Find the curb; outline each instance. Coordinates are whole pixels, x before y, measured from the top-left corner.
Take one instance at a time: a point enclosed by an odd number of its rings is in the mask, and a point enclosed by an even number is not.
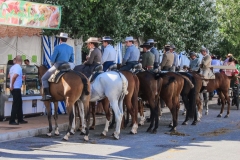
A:
[[[47,132],[48,134],[48,126],[40,128],[25,130],[15,132],[11,132],[0,134],[0,142],[11,141],[11,140],[15,140],[23,138],[32,137],[42,135],[46,135]],[[106,119],[105,116],[100,116],[102,117],[96,117],[96,126],[99,125],[105,124]],[[68,122],[60,124],[58,124],[59,130],[60,132],[65,131],[67,130],[68,126]],[[150,116],[150,110],[145,108],[146,112],[144,112],[145,116],[146,117]],[[164,108],[162,108],[162,113],[168,113],[169,111],[170,110],[166,107]],[[212,100],[214,101],[209,101],[209,104],[216,104],[217,102],[217,100]],[[92,123],[92,119],[91,117],[90,124]],[[183,106],[180,107],[183,108]]]

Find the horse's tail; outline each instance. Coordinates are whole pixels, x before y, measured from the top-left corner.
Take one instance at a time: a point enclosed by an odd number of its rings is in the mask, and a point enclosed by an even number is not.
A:
[[[83,92],[85,95],[89,95],[90,93],[90,91],[88,91],[88,80],[85,75],[80,72],[76,71],[72,71],[75,73],[81,78],[83,85]]]
[[[195,87],[191,89],[188,97],[189,99],[189,118],[193,118],[195,114],[196,110],[196,96],[197,92],[196,81],[194,77],[192,75],[192,82]]]
[[[187,82],[192,90],[193,87],[194,89],[194,85],[187,76],[183,75],[181,75],[184,79],[184,83]]]
[[[175,77],[168,77],[168,83],[163,87],[168,87],[169,85],[175,81]]]
[[[128,86],[128,82],[124,75],[120,73],[119,74],[122,80],[122,91],[124,92],[121,92],[125,95],[129,94],[128,93],[128,89],[127,91]]]

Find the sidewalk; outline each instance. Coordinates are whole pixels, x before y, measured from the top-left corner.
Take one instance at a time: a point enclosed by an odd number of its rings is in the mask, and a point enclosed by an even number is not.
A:
[[[21,124],[14,126],[12,125],[8,125],[9,121],[0,122],[0,142],[13,140],[23,138],[36,136],[41,135],[45,135],[48,131],[48,122],[47,117],[48,116],[45,115],[41,116],[33,117],[24,119],[28,121],[28,124]],[[59,115],[58,118],[59,131],[66,131],[68,126],[68,115]],[[96,115],[96,125],[106,124],[105,123],[106,120],[105,115]],[[150,113],[148,108],[145,108],[146,112],[144,112],[145,116],[145,117],[149,117]],[[215,97],[212,102],[211,100],[208,104],[215,104],[217,103],[217,99]],[[166,113],[170,110],[166,107],[162,109],[162,113]],[[52,116],[53,131],[55,127],[54,119]],[[183,106],[182,104],[180,110],[183,110]],[[90,126],[92,122],[92,117],[91,119]],[[178,113],[181,114],[181,113],[182,112]]]

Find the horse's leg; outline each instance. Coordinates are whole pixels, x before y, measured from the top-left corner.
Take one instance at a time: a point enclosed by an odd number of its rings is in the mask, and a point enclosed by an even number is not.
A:
[[[202,103],[200,98],[201,94],[198,95],[200,96],[196,96],[199,98],[196,99],[198,110],[198,121],[200,121],[202,117],[203,104]]]
[[[175,102],[171,104],[167,104],[171,112],[172,116],[172,122],[173,124],[171,128],[170,132],[172,132],[176,131],[177,121],[177,106],[178,108],[177,104],[178,105],[176,101],[173,101]]]
[[[209,108],[208,105],[208,92],[204,92],[206,93],[203,93],[203,97],[204,107],[206,107],[205,115],[208,115]]]
[[[114,110],[112,110],[112,121],[109,127],[109,129],[113,129],[115,124],[116,123]]]
[[[139,99],[138,102],[138,110],[140,114],[140,119],[139,126],[140,126],[144,125],[145,119],[146,121],[144,114],[143,103],[141,99]]]
[[[52,130],[52,126],[51,115],[52,117],[51,112],[51,108],[50,101],[44,101],[44,103],[46,107],[48,119],[49,125],[49,133],[48,131],[47,136],[49,136],[50,138]]]
[[[147,132],[151,132],[150,133],[152,132],[152,128],[154,123],[155,116],[154,111],[154,105],[150,105],[150,126],[148,127]],[[151,101],[149,104],[155,103]]]
[[[85,133],[84,140],[87,141],[89,140],[89,133],[90,119],[90,111],[89,102],[88,100],[83,98],[82,101],[82,108],[85,110],[83,111],[85,116],[83,117],[86,118],[82,121],[84,121],[84,126],[86,126],[85,129]]]
[[[80,131],[81,131],[80,135],[85,135],[86,133],[86,127],[85,116],[85,112],[84,105],[86,107],[83,103],[83,102],[86,103],[84,100],[78,100],[79,111],[81,123],[81,127]]]
[[[58,136],[59,136],[59,130],[57,121],[58,119],[58,102],[54,102],[54,113],[55,127],[55,135]]]
[[[110,103],[115,114],[116,126],[115,133],[114,131],[113,135],[115,139],[119,139],[120,129],[121,121],[122,123],[123,110],[122,101],[124,101],[120,99],[119,102],[115,100],[114,102],[114,100],[110,100]]]
[[[226,101],[227,101],[228,106],[227,111],[227,113],[224,118],[228,118],[230,113],[230,99],[228,93],[229,92],[222,92],[224,96]],[[238,98],[238,97],[237,96],[237,98]]]
[[[155,109],[154,107],[153,111],[155,122],[155,126],[152,132],[154,134],[158,133],[157,132],[159,121],[159,108],[160,110],[159,105],[159,101],[158,97],[155,97]]]
[[[134,112],[135,114],[131,99],[133,97],[131,97],[127,95],[127,97],[126,95],[124,101],[127,108],[128,115],[131,114],[132,120],[132,124],[133,124],[132,128],[130,132],[132,134],[136,134],[137,132],[138,125],[137,124],[135,116]]]
[[[74,103],[70,102],[69,101],[69,97],[67,97],[66,101],[66,105],[69,116],[69,124],[66,134],[63,138],[63,140],[66,140],[67,141],[71,133],[72,134],[74,134],[70,132],[73,132],[75,128],[75,124],[74,115],[75,114],[74,109],[75,111],[74,107]],[[74,128],[71,127],[73,126]]]
[[[217,92],[219,93],[219,98],[221,99],[221,103],[222,105],[220,113],[217,117],[222,117],[222,115],[225,103],[225,99],[223,95],[222,91]]]
[[[100,134],[103,136],[106,136],[107,132],[108,132],[109,126],[111,115],[109,106],[109,102],[107,98],[106,98],[102,100],[102,103],[104,111],[106,115],[106,119],[104,131]]]
[[[182,95],[182,99],[184,103],[184,105],[186,109],[186,116],[184,122],[183,121],[182,125],[187,125],[188,124],[189,116],[189,103],[188,96],[186,95]]]
[[[94,130],[95,128],[96,112],[96,105],[95,107],[96,102],[90,102],[90,106],[92,109],[92,113],[93,121],[91,127],[90,126],[89,130]],[[102,102],[98,102],[96,103],[100,103]]]

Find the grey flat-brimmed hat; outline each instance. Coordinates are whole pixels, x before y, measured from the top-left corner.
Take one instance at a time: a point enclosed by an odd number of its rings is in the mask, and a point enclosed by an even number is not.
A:
[[[155,44],[158,43],[153,40],[155,39],[149,39],[148,38],[147,43],[153,43]]]
[[[91,37],[86,41],[84,42],[87,43],[102,43],[98,40],[100,39],[96,37]]]
[[[207,49],[204,47],[203,46],[200,50],[200,52],[205,51],[207,52]]]
[[[113,39],[109,36],[105,36],[101,38],[103,39],[100,41],[113,41]]]
[[[60,35],[56,35],[56,37],[61,38],[68,38],[68,34],[66,33],[61,32]]]
[[[140,45],[141,48],[146,47],[151,47],[150,43],[146,42],[144,44]]]
[[[135,41],[132,36],[128,36],[130,37],[126,37],[125,40],[126,41]]]
[[[175,45],[170,45],[170,48],[176,49]]]

